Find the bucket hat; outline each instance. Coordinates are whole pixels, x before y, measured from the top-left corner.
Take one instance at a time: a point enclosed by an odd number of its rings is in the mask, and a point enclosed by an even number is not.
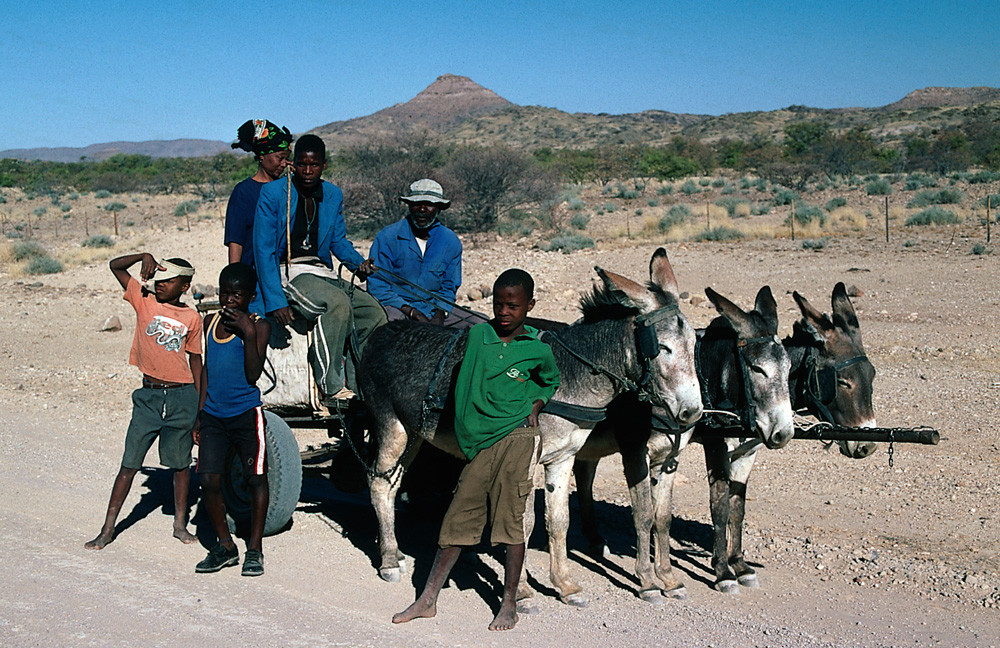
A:
[[[443,189],[439,183],[430,179],[420,179],[411,184],[406,195],[400,197],[401,200],[407,203],[412,203],[425,202],[440,205],[442,209],[447,209],[452,202],[443,196]]]

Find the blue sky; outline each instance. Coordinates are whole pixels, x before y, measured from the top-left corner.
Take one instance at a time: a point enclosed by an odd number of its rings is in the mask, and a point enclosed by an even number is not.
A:
[[[134,0],[74,2],[0,0],[0,111],[6,128],[0,129],[0,149],[45,146],[81,146],[105,141],[192,138],[232,140],[240,122],[262,115],[298,133],[332,121],[365,115],[410,98],[444,73],[465,75],[517,104],[549,106],[572,112],[626,113],[649,109],[709,114],[775,109],[793,104],[821,107],[878,106],[893,102],[914,89],[930,86],[1000,86],[999,0],[976,2],[833,1],[755,2],[572,1],[338,2],[154,2]]]

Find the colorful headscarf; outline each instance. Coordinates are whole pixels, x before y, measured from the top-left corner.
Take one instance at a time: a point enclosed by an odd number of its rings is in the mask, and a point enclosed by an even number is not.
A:
[[[281,128],[268,120],[260,119],[258,120],[249,120],[238,128],[238,140],[230,146],[234,149],[241,149],[253,153],[258,156],[280,151],[291,151],[292,135],[286,127]]]

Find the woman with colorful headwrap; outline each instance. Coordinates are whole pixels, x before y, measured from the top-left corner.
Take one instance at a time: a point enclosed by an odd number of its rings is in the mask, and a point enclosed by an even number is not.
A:
[[[256,173],[235,186],[229,200],[226,215],[224,244],[228,247],[228,263],[241,262],[254,266],[252,238],[253,220],[262,185],[281,177],[288,166],[292,140],[292,136],[287,128],[278,128],[272,121],[262,120],[249,120],[239,127],[237,141],[230,146],[253,153],[258,164]]]

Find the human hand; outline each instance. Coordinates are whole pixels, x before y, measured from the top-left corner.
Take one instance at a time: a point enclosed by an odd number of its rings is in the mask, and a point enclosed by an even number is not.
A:
[[[432,313],[432,317],[430,318],[430,322],[437,325],[443,325],[447,316],[446,316],[445,312],[439,309],[435,309]]]
[[[225,306],[220,310],[221,323],[228,333],[235,334],[243,340],[253,331],[253,322],[248,313],[229,306]]]
[[[200,424],[196,421],[195,425],[192,431],[192,436],[194,445],[200,445]]]
[[[405,305],[400,309],[407,318],[416,321],[427,323],[430,321],[425,315],[411,305]]]
[[[542,408],[544,407],[544,402],[540,400],[536,400],[534,404],[531,413],[527,416],[527,421],[530,427],[538,427],[538,418]]]
[[[145,282],[151,279],[155,274],[157,270],[165,270],[166,268],[160,265],[150,253],[143,253],[141,258],[140,275],[140,279]]]
[[[369,258],[361,263],[355,273],[360,279],[365,280],[375,272],[374,258]]]
[[[273,311],[271,315],[275,321],[282,325],[287,326],[294,320],[294,314],[290,307],[287,306]]]

